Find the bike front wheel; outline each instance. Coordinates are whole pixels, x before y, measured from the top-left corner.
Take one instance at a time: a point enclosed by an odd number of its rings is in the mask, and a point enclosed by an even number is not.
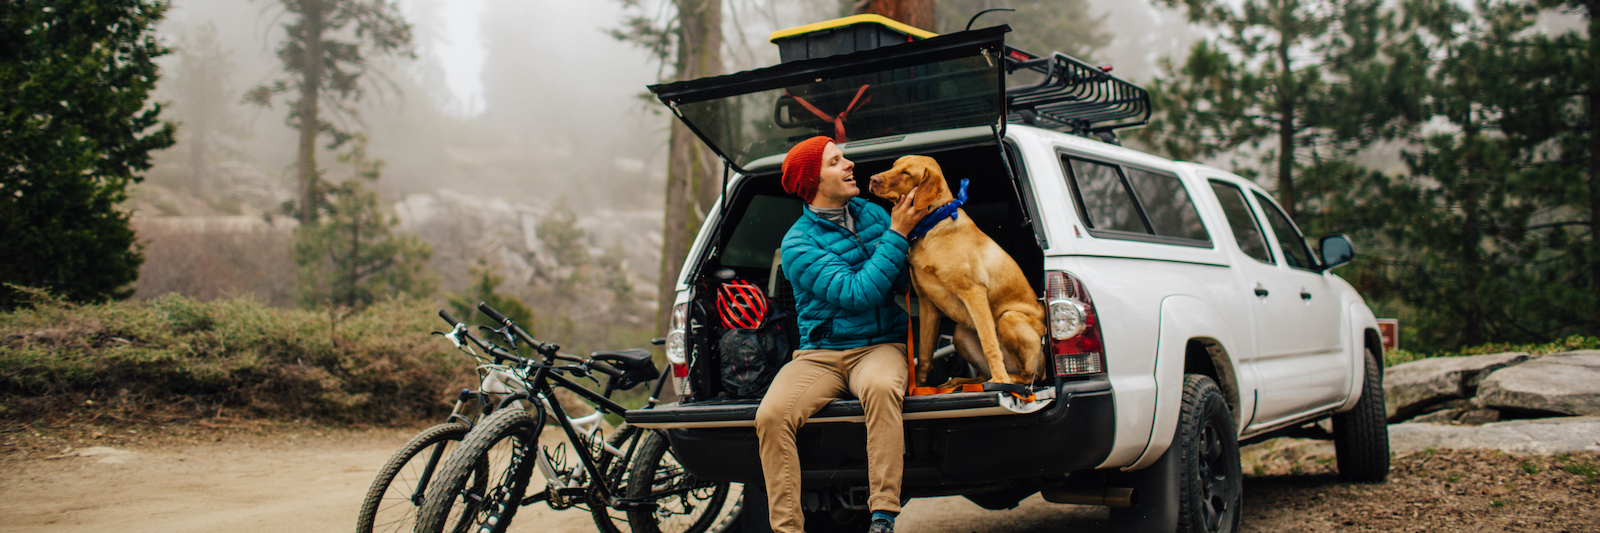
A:
[[[627,494],[626,484],[630,465],[625,459],[629,449],[636,446],[636,436],[641,430],[634,426],[622,424],[606,442],[607,447],[623,453],[618,454],[604,448],[593,449],[599,472],[621,496]],[[588,504],[596,525],[601,533],[632,533],[632,529],[628,525],[628,513],[609,506],[598,497],[601,483],[597,482],[592,485]]]
[[[519,409],[501,409],[487,417],[465,437],[460,447],[446,462],[438,480],[429,486],[424,504],[418,515],[417,533],[500,533],[505,531],[519,508],[534,466],[538,435],[543,425],[543,418]],[[484,482],[469,482],[482,478]]]
[[[741,495],[734,495],[735,489],[727,482],[711,482],[699,479],[688,473],[672,453],[668,440],[659,431],[644,431],[640,437],[639,450],[630,468],[626,492],[630,499],[639,500],[653,499],[656,506],[654,510],[628,511],[629,524],[633,533],[718,533],[729,530],[737,522]]]
[[[414,526],[417,514],[424,500],[427,487],[438,475],[441,465],[457,447],[471,429],[464,423],[446,423],[427,428],[413,437],[395,453],[381,469],[369,489],[358,515],[357,533],[410,532]]]

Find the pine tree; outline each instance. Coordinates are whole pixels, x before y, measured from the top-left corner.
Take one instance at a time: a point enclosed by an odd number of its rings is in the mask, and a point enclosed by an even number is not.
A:
[[[1185,8],[1191,22],[1210,28],[1216,36],[1197,42],[1182,63],[1164,65],[1173,75],[1156,81],[1151,90],[1158,113],[1145,135],[1171,156],[1179,159],[1202,158],[1228,154],[1245,158],[1258,154],[1263,167],[1269,165],[1277,200],[1291,217],[1299,218],[1300,196],[1296,190],[1296,173],[1304,165],[1301,154],[1329,131],[1328,118],[1342,119],[1346,114],[1320,112],[1330,104],[1328,66],[1343,62],[1370,50],[1361,48],[1364,40],[1343,38],[1371,30],[1364,15],[1376,12],[1378,2],[1367,0],[1245,0],[1236,10],[1226,3],[1197,0],[1159,0],[1165,5]],[[1242,158],[1235,170],[1250,177],[1266,170]]]
[[[382,211],[377,193],[363,187],[362,180],[378,180],[382,162],[367,160],[364,150],[365,138],[357,135],[351,150],[339,158],[356,166],[358,175],[325,192],[327,198],[317,200],[321,211],[318,224],[303,224],[296,228],[292,256],[299,268],[300,278],[297,295],[302,304],[308,308],[330,305],[357,309],[366,307],[385,295],[404,294],[424,297],[434,293],[436,283],[425,267],[433,248],[415,235],[397,235],[392,231],[399,223],[397,218]]]
[[[1373,176],[1375,196],[1367,207],[1378,214],[1382,240],[1395,248],[1383,257],[1388,284],[1411,312],[1422,349],[1445,349],[1488,342],[1542,342],[1573,332],[1591,316],[1595,291],[1580,290],[1588,281],[1583,244],[1577,244],[1565,228],[1583,225],[1583,152],[1566,149],[1586,138],[1570,104],[1574,92],[1551,57],[1553,39],[1534,30],[1536,12],[1529,3],[1484,1],[1469,10],[1450,0],[1414,0],[1403,4],[1407,38],[1393,43],[1384,55],[1421,66],[1422,75],[1413,82],[1417,93],[1393,111],[1398,115],[1410,105],[1419,113],[1404,122],[1410,146],[1405,152],[1407,176]]]
[[[238,105],[237,96],[226,84],[236,69],[230,51],[224,50],[218,42],[215,25],[209,22],[182,36],[176,51],[178,60],[168,81],[162,85],[160,92],[174,99],[172,114],[182,127],[176,147],[182,153],[189,172],[185,184],[192,194],[214,200],[212,172],[219,158],[237,150],[249,133],[247,127],[236,118],[233,106]]]
[[[469,268],[469,275],[474,281],[465,293],[447,298],[459,320],[494,327],[500,327],[478,311],[478,303],[485,303],[516,323],[531,335],[538,335],[535,319],[535,313],[518,299],[501,294],[498,289],[506,279],[498,273],[498,269],[488,263],[486,259],[480,258],[474,267]]]
[[[1600,138],[1595,131],[1600,122],[1600,41],[1594,38],[1600,31],[1600,21],[1595,18],[1600,1],[1584,0],[1540,0],[1533,6],[1542,10],[1579,15],[1585,23],[1584,33],[1573,31],[1557,35],[1537,34],[1527,38],[1520,48],[1526,52],[1526,66],[1515,71],[1512,83],[1524,89],[1528,98],[1517,102],[1517,109],[1505,118],[1505,135],[1543,152],[1533,166],[1547,177],[1536,192],[1549,210],[1537,219],[1533,228],[1550,244],[1545,259],[1549,279],[1570,289],[1559,296],[1575,320],[1583,324],[1572,329],[1600,337]]]
[[[0,236],[0,283],[43,288],[74,301],[97,301],[128,296],[142,260],[127,213],[117,208],[129,184],[138,182],[150,167],[150,153],[173,145],[175,126],[159,120],[165,105],[147,101],[159,74],[154,59],[169,51],[158,43],[153,30],[169,6],[162,0],[10,0],[0,4]],[[14,308],[24,296],[0,285],[0,308]]]
[[[412,31],[391,0],[267,0],[281,5],[292,18],[284,25],[288,38],[276,52],[284,68],[277,79],[257,87],[247,93],[245,101],[266,107],[279,95],[292,94],[285,123],[299,132],[297,165],[301,198],[294,210],[298,219],[305,224],[316,223],[324,185],[316,162],[317,137],[329,136],[328,150],[336,150],[355,137],[350,124],[359,120],[353,104],[364,96],[363,78],[372,70],[370,55],[393,54],[409,58],[415,56],[411,49]]]

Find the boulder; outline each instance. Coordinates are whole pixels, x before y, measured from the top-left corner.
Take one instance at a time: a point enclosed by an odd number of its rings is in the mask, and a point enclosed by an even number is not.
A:
[[[1532,360],[1520,365],[1495,371],[1484,379],[1477,395],[1477,402],[1487,407],[1529,416],[1549,415],[1592,416],[1600,415],[1600,351],[1590,350],[1549,355]]]
[[[1438,357],[1405,363],[1386,369],[1384,375],[1386,414],[1390,422],[1402,421],[1427,411],[1433,405],[1456,399],[1472,398],[1476,393],[1480,383],[1489,373],[1528,361],[1528,353],[1513,352],[1507,353],[1459,357]]]

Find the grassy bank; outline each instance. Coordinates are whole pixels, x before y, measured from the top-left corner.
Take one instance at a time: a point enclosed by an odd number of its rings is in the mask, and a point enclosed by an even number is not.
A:
[[[358,313],[278,309],[252,299],[228,299],[200,302],[177,295],[157,299],[76,306],[41,297],[32,308],[0,314],[0,419],[25,420],[80,415],[159,420],[190,419],[224,415],[342,422],[391,423],[447,414],[450,390],[472,385],[471,360],[428,332],[445,327],[435,314],[438,305],[429,301],[396,299],[380,303]]]
[[[1591,350],[1600,349],[1600,338],[1577,335],[1547,343],[1537,344],[1524,344],[1492,343],[1470,347],[1455,351],[1436,353],[1424,353],[1395,350],[1385,354],[1385,366],[1392,366],[1408,362],[1432,357],[1463,356],[1513,352],[1523,352],[1535,355],[1543,355],[1578,350]]]

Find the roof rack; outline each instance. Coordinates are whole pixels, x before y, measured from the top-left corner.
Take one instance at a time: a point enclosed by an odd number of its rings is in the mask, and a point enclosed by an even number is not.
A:
[[[1062,132],[1098,138],[1114,143],[1116,130],[1139,127],[1147,124],[1151,113],[1150,97],[1145,89],[1109,74],[1109,68],[1101,69],[1059,52],[1043,58],[1007,45],[1006,51],[1006,74],[1011,75],[1020,70],[1029,70],[1043,75],[1043,79],[1037,83],[1025,86],[1008,86],[1006,90],[1008,122],[1038,126]]]

